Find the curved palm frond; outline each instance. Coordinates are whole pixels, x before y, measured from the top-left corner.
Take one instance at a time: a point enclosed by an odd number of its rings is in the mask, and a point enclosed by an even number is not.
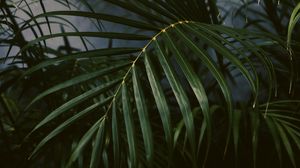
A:
[[[65,131],[79,125],[80,134],[73,139],[72,151],[68,161],[64,166],[71,167],[81,163],[90,167],[104,166],[109,167],[155,167],[176,166],[176,158],[184,159],[181,163],[185,163],[192,167],[204,166],[210,159],[210,154],[215,148],[215,141],[222,141],[221,148],[225,159],[232,147],[237,159],[244,136],[242,122],[249,128],[254,165],[257,161],[257,151],[260,132],[266,124],[274,140],[275,147],[281,159],[281,147],[284,146],[292,164],[296,166],[293,144],[299,147],[299,118],[297,108],[290,110],[290,105],[299,102],[294,100],[284,101],[273,101],[280,87],[277,82],[279,70],[289,71],[289,69],[273,58],[269,48],[276,48],[288,62],[289,56],[285,41],[270,34],[260,33],[220,25],[218,8],[215,1],[204,1],[187,0],[183,1],[163,0],[133,0],[129,1],[107,0],[109,4],[131,13],[129,17],[113,15],[105,12],[96,12],[87,2],[83,3],[89,11],[70,10],[66,11],[49,11],[42,5],[43,13],[36,15],[31,14],[30,19],[24,21],[14,33],[20,35],[26,29],[30,28],[36,33],[34,27],[44,24],[48,26],[49,34],[43,34],[41,28],[39,36],[23,44],[14,59],[19,59],[29,67],[20,77],[19,81],[25,78],[32,79],[41,72],[56,76],[55,69],[61,67],[66,70],[61,77],[54,81],[46,79],[42,81],[52,83],[43,85],[42,90],[24,109],[27,114],[38,102],[56,95],[67,95],[63,99],[59,98],[48,114],[29,133],[26,140],[48,126],[51,130],[39,142],[30,156],[30,160],[43,150],[45,146]],[[105,22],[117,26],[126,27],[125,31],[109,32],[99,28],[95,31],[78,31],[73,23],[64,21],[65,16],[89,19],[99,27],[105,26]],[[59,38],[77,37],[87,51],[76,52],[72,50],[66,53],[54,51],[47,44],[47,40]],[[51,26],[61,22],[75,28],[74,32],[66,31],[58,32],[51,30]],[[109,47],[98,46],[92,49],[88,40],[90,37],[102,39],[108,43]],[[236,99],[237,94],[250,98],[240,100]],[[57,1],[68,6],[73,4],[68,1]],[[240,105],[247,104],[245,111]],[[288,83],[293,83],[293,76]],[[235,89],[242,93],[234,93]],[[290,112],[282,114],[286,110]]]

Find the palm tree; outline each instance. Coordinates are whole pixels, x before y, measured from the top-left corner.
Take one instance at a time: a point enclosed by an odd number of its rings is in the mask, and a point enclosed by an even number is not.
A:
[[[292,11],[299,1],[293,0],[269,1],[244,0],[245,2],[221,2],[213,0],[106,0],[93,1],[76,0],[61,0],[43,1],[21,0],[15,1],[1,0],[0,34],[2,61],[1,69],[0,142],[3,167],[176,167],[295,167],[299,165],[300,143],[299,107],[300,103],[298,74],[299,70],[298,45],[297,36],[299,31],[296,24],[299,19],[299,5]],[[232,24],[225,23],[231,19]],[[85,30],[86,22],[89,28]]]

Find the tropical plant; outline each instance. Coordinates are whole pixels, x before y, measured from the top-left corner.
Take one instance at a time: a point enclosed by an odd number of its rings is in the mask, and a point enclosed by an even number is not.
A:
[[[1,0],[0,33],[2,61],[1,69],[0,140],[1,167],[195,167],[296,167],[299,163],[300,149],[300,104],[298,71],[299,73],[298,42],[296,38],[298,32],[296,23],[299,19],[299,6],[295,0],[269,1],[245,1],[240,4],[211,0],[102,0],[96,1],[74,0],[17,0]],[[222,24],[230,19],[241,26]],[[231,15],[234,7],[238,9]],[[245,22],[240,17],[247,18]]]

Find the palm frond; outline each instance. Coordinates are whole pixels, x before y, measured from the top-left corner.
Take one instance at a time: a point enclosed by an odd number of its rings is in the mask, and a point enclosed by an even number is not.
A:
[[[191,167],[196,167],[215,164],[211,156],[216,150],[223,160],[233,152],[237,163],[244,144],[249,141],[254,165],[258,164],[261,132],[267,129],[277,151],[280,161],[284,163],[282,153],[286,152],[293,166],[297,165],[296,157],[298,150],[293,150],[294,145],[299,148],[299,106],[298,97],[293,98],[287,97],[291,93],[296,79],[294,74],[295,68],[283,39],[270,33],[259,32],[222,25],[216,1],[192,0],[179,1],[167,0],[132,0],[128,1],[116,0],[105,0],[107,4],[130,13],[128,16],[118,16],[104,11],[98,12],[86,1],[80,1],[88,11],[81,11],[72,1],[56,0],[68,9],[59,11],[49,11],[42,0],[39,0],[43,12],[36,15],[32,12],[26,12],[30,18],[19,23],[11,21],[0,20],[8,32],[12,31],[15,37],[1,40],[10,46],[18,45],[20,48],[14,56],[9,51],[6,59],[11,59],[16,66],[20,62],[25,65],[21,73],[13,81],[21,82],[26,81],[37,90],[34,98],[24,106],[24,115],[31,113],[42,102],[46,103],[44,118],[39,121],[27,135],[25,142],[36,136],[41,139],[35,147],[29,158],[34,159],[54,141],[64,135],[66,131],[76,127],[79,131],[75,136],[71,133],[68,146],[71,150],[70,155],[63,167],[129,167],[159,167],[166,166],[175,167],[180,164]],[[84,52],[71,49],[67,52],[57,51],[49,45],[48,41],[62,37],[66,47],[72,48],[68,41],[71,37],[82,43]],[[72,17],[88,20],[97,27],[91,31],[80,31],[75,24],[64,17]],[[16,37],[21,38],[26,29],[35,35],[33,39],[18,43]],[[289,31],[293,29],[298,19],[298,5],[292,15]],[[282,87],[279,74],[288,77],[289,93],[285,94],[286,85]],[[106,24],[121,27],[116,31],[107,31],[102,27]],[[91,42],[91,38],[105,41],[108,47]],[[276,49],[282,56],[282,61],[274,57],[271,49]],[[61,31],[55,31],[52,26],[57,24],[61,26]],[[39,26],[48,26],[49,33],[43,29]],[[43,138],[36,134],[45,130]],[[27,3],[21,10],[25,10],[31,5]],[[288,36],[288,46],[291,42],[291,32]],[[284,101],[274,101],[279,96]],[[18,25],[17,29],[10,30],[14,25]],[[291,70],[291,77],[285,74]],[[238,96],[244,97],[238,100]]]

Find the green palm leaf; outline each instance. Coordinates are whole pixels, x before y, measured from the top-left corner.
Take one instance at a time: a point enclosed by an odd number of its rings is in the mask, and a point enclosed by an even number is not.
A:
[[[292,85],[298,82],[293,71],[288,85],[289,93],[278,90],[287,88],[280,80],[282,76],[287,77],[289,57],[288,52],[291,48],[291,33],[300,17],[298,4],[291,17],[287,42],[288,50],[283,39],[274,35],[221,25],[220,12],[216,1],[192,0],[177,1],[173,0],[106,0],[104,4],[115,8],[129,15],[117,15],[104,11],[99,12],[87,1],[79,1],[88,11],[84,11],[74,3],[64,0],[55,0],[60,4],[66,6],[67,10],[49,11],[44,1],[39,0],[43,13],[34,15],[28,3],[22,9],[30,18],[18,23],[12,15],[7,22],[4,17],[11,7],[7,4],[2,8],[6,10],[0,18],[0,24],[15,35],[5,39],[0,38],[9,48],[6,60],[12,60],[14,65],[25,64],[21,74],[15,81],[19,82],[28,81],[20,88],[30,85],[38,92],[26,105],[24,117],[39,107],[39,101],[46,104],[47,115],[37,123],[27,136],[26,141],[48,126],[57,125],[45,134],[31,154],[30,159],[44,149],[49,142],[72,126],[84,130],[70,135],[74,144],[67,164],[61,164],[68,167],[105,167],[158,167],[167,165],[173,167],[182,164],[188,167],[215,165],[213,154],[221,155],[224,149],[224,159],[231,156],[231,146],[236,157],[236,166],[238,166],[239,152],[243,151],[242,145],[250,143],[255,167],[259,163],[260,132],[267,130],[270,134],[269,139],[273,140],[280,162],[284,162],[282,152],[287,152],[289,159],[295,168],[297,164],[295,146],[300,147],[299,140],[300,136],[298,96],[284,101],[274,101],[273,95],[280,96],[279,100],[286,99],[293,91]],[[67,40],[71,37],[80,41],[86,51],[68,50],[66,54],[52,47],[47,43],[52,39],[64,38],[65,47],[71,47]],[[97,30],[81,31],[66,17],[82,18],[90,21]],[[33,40],[18,41],[26,30],[34,34]],[[280,62],[273,53],[275,48],[283,57],[287,55],[287,60]],[[108,47],[90,41],[95,38],[108,42]],[[15,45],[20,48],[15,55],[11,56],[10,52]],[[63,26],[62,32],[54,30],[56,24]],[[46,34],[41,26],[47,26],[51,34]],[[119,28],[117,32],[109,30],[115,26]],[[74,31],[65,31],[68,26]],[[294,62],[290,70],[295,71]],[[268,16],[262,15],[264,19]]]

